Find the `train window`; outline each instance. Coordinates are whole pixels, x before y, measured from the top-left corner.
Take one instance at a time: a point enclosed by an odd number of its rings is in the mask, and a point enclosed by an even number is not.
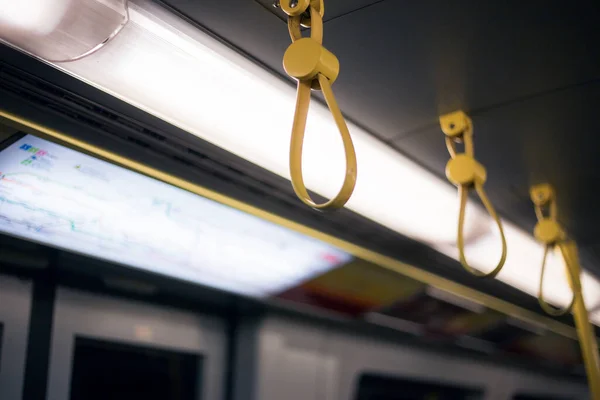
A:
[[[25,362],[31,306],[31,283],[23,280],[0,274],[0,399],[21,399],[23,395]]]
[[[75,343],[70,395],[70,400],[100,400],[111,399],[116,400],[137,398],[148,400],[191,400],[197,398],[201,364],[201,358],[193,354],[111,342],[77,337]]]
[[[94,295],[59,287],[56,294],[47,393],[49,399],[72,399],[76,400],[115,399],[174,400],[201,399],[212,400],[222,398],[227,337],[224,322],[215,317],[204,316],[173,308],[166,308],[105,296]]]
[[[354,400],[478,400],[483,399],[484,393],[482,389],[457,386],[433,382],[429,382],[402,378],[366,374],[361,376],[359,382],[358,393]]]
[[[570,399],[559,397],[544,395],[521,394],[520,394],[518,394],[513,397],[513,400],[568,400]]]
[[[0,322],[0,360],[2,359],[2,355],[3,339],[3,330],[4,328],[3,323]],[[0,362],[0,370],[1,368],[2,362],[1,364]]]

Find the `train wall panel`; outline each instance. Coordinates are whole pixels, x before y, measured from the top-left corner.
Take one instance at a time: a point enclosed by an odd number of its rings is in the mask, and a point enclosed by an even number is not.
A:
[[[154,348],[192,353],[201,357],[203,362],[198,381],[201,388],[199,397],[205,400],[220,400],[224,398],[224,381],[225,377],[227,336],[225,321],[212,317],[194,314],[190,312],[104,296],[92,295],[70,289],[60,288],[57,293],[51,349],[50,366],[48,384],[48,400],[61,400],[69,397],[72,363],[76,336]]]
[[[579,399],[586,398],[587,390],[584,384],[573,383],[570,379],[559,379],[491,363],[483,363],[466,358],[437,353],[385,341],[372,337],[326,328],[290,318],[276,316],[254,323],[255,337],[251,340],[247,330],[245,348],[249,346],[248,339],[256,346],[253,360],[246,359],[239,367],[246,371],[252,369],[255,375],[253,387],[244,386],[244,396],[235,399],[285,400],[355,400],[359,380],[362,373],[375,373],[392,377],[405,378],[485,389],[485,400],[505,400],[519,392],[523,392]]]
[[[0,326],[1,330],[0,341],[0,399],[7,400],[20,400],[22,397],[25,367],[26,352],[31,308],[32,290],[31,282],[26,281],[0,274]]]

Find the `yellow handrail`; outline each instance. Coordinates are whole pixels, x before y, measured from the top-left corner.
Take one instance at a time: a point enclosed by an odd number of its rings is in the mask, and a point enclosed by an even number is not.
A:
[[[298,81],[296,105],[292,129],[290,149],[290,172],[292,185],[296,194],[302,202],[311,207],[320,210],[341,208],[347,203],[355,188],[357,173],[357,162],[355,150],[349,130],[333,93],[331,86],[339,74],[339,62],[335,55],[322,46],[323,32],[323,19],[324,7],[323,0],[282,0],[280,4],[282,9],[288,16],[288,28],[292,42],[284,54],[283,63],[284,68],[288,75]],[[324,97],[342,138],[346,161],[346,169],[345,176],[341,189],[335,197],[324,203],[318,204],[310,196],[304,182],[302,168],[303,143],[311,96],[311,90],[322,90]],[[310,29],[310,37],[303,37],[301,33],[301,25]]]
[[[575,242],[569,239],[557,221],[557,207],[553,188],[549,184],[534,185],[530,190],[531,198],[535,206],[535,211],[538,221],[534,230],[534,237],[545,246],[541,274],[538,300],[543,310],[552,316],[561,316],[573,310],[573,313],[583,359],[589,384],[591,399],[600,400],[600,358],[598,352],[598,346],[593,328],[589,320],[588,312],[584,300],[580,276],[580,266],[577,247]],[[565,309],[556,309],[545,302],[543,294],[543,280],[547,254],[550,248],[557,248],[560,252],[565,264],[569,285],[573,293],[572,301]],[[549,210],[549,216],[544,215],[544,208]]]
[[[476,161],[474,157],[474,151],[472,123],[469,117],[462,110],[440,116],[440,124],[443,132],[446,136],[446,145],[451,158],[446,167],[446,175],[449,181],[458,187],[460,207],[459,208],[457,242],[460,263],[468,272],[479,277],[495,277],[503,267],[507,256],[507,246],[502,223],[486,193],[483,186],[487,177],[486,171],[482,164]],[[475,189],[483,205],[497,225],[501,239],[502,250],[500,260],[491,272],[484,273],[470,266],[465,255],[464,230],[465,218],[468,195],[470,189]],[[456,143],[464,143],[465,153],[456,153]]]

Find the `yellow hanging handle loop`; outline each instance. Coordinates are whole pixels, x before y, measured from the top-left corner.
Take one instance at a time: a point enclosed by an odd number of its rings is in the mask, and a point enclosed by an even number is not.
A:
[[[567,241],[566,235],[557,221],[557,207],[555,199],[554,191],[550,185],[542,184],[531,187],[530,195],[535,207],[535,211],[538,221],[534,229],[534,237],[544,245],[544,252],[542,260],[541,273],[539,288],[538,300],[541,307],[548,314],[554,316],[561,316],[571,312],[575,301],[576,296],[575,291],[579,289],[573,286],[575,283],[580,281],[573,276],[573,269],[566,265],[566,268],[573,292],[572,298],[568,306],[563,309],[557,309],[547,303],[544,298],[544,278],[546,265],[547,255],[549,251],[557,246],[562,250],[567,247],[563,246]],[[573,262],[571,254],[562,253],[565,263]],[[547,216],[544,211],[547,211]]]
[[[341,208],[346,204],[353,192],[356,183],[357,171],[357,162],[354,146],[346,123],[333,93],[331,86],[339,74],[339,62],[335,55],[322,46],[323,32],[323,17],[324,9],[323,0],[281,0],[280,5],[282,9],[288,16],[288,27],[292,42],[284,54],[283,66],[288,75],[298,81],[296,106],[292,130],[290,150],[290,171],[292,184],[295,192],[302,202],[311,207],[320,210]],[[317,204],[310,196],[304,182],[302,168],[302,158],[304,137],[311,96],[311,90],[322,90],[324,97],[342,138],[346,161],[346,169],[344,181],[340,190],[336,196],[325,203]],[[310,37],[301,37],[301,27],[311,28]]]
[[[462,110],[440,116],[441,129],[446,136],[446,144],[451,157],[446,167],[446,175],[449,181],[458,187],[460,204],[458,221],[457,244],[459,252],[459,259],[463,267],[470,273],[479,277],[495,277],[503,267],[507,257],[507,245],[501,221],[486,193],[483,186],[487,178],[486,169],[474,157],[472,121]],[[497,225],[500,233],[502,249],[500,260],[491,272],[484,273],[470,266],[466,259],[465,253],[464,232],[465,216],[469,190],[475,189],[484,206]],[[464,143],[464,153],[457,153],[456,143]]]

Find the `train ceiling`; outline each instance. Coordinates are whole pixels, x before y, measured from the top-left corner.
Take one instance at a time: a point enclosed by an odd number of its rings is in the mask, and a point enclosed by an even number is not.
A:
[[[597,45],[600,38],[600,3],[589,1],[571,3],[539,1],[478,2],[468,1],[326,0],[324,45],[338,56],[342,71],[333,88],[346,116],[389,145],[442,177],[448,156],[437,119],[440,114],[460,109],[467,111],[474,121],[476,155],[488,169],[487,190],[500,213],[528,231],[532,230],[535,219],[528,193],[530,184],[549,182],[556,187],[562,222],[570,234],[578,240],[585,266],[600,276],[600,214],[594,195],[600,176],[599,140],[596,133],[597,109],[600,102],[600,51]],[[270,0],[165,0],[164,3],[277,73],[285,76],[280,62],[289,42],[286,25]]]

